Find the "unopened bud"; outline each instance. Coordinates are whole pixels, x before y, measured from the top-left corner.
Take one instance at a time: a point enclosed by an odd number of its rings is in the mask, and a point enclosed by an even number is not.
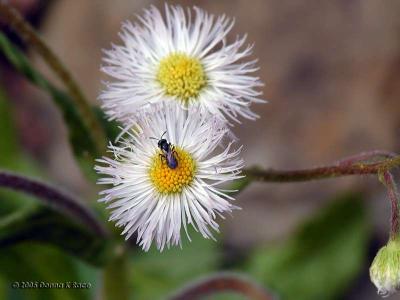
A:
[[[400,289],[400,241],[394,240],[390,240],[387,245],[381,248],[374,259],[370,268],[370,277],[372,282],[374,283],[378,290],[378,294],[382,295],[384,297],[388,296],[396,292]]]

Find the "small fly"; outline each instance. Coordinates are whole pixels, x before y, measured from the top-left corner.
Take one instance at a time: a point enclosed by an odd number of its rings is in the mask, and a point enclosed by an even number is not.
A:
[[[158,146],[162,152],[160,155],[161,160],[165,159],[167,166],[171,169],[176,169],[178,165],[178,161],[176,157],[177,155],[175,149],[174,151],[174,146],[165,139],[162,137],[166,134],[166,130],[162,135],[160,139],[155,138],[151,137],[151,139],[159,140],[158,141]]]

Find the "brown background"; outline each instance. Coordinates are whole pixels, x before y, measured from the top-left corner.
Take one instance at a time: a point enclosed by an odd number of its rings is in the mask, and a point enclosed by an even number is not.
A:
[[[339,158],[365,150],[382,149],[399,152],[400,142],[400,84],[400,1],[359,0],[309,1],[224,0],[220,1],[172,1],[184,5],[197,5],[214,14],[225,13],[237,20],[231,36],[248,33],[248,43],[255,43],[254,56],[258,58],[261,69],[258,73],[265,85],[263,92],[269,104],[252,106],[262,118],[255,122],[247,121],[233,128],[244,146],[244,157],[247,165],[281,168],[302,168],[331,162]],[[384,188],[373,178],[344,178],[319,182],[288,184],[254,184],[238,197],[238,203],[244,209],[234,213],[234,217],[226,221],[224,230],[230,243],[243,248],[259,242],[267,242],[285,238],[308,215],[324,205],[332,195],[351,187],[364,190],[368,197],[369,211],[376,235],[383,243],[387,237],[389,207]],[[103,48],[108,48],[112,42],[119,43],[118,32],[122,21],[132,19],[151,4],[162,7],[163,1],[132,0],[102,1],[57,0],[51,3],[42,22],[40,30],[44,38],[68,66],[88,97],[96,104],[103,77],[99,70]],[[47,166],[55,181],[78,193],[93,194],[75,164],[66,143],[65,132],[59,114],[45,95],[21,81],[12,82],[8,78],[10,92],[15,94],[20,138],[30,152]],[[370,283],[355,299],[379,299]],[[39,58],[32,54],[36,64],[47,74],[51,75]]]

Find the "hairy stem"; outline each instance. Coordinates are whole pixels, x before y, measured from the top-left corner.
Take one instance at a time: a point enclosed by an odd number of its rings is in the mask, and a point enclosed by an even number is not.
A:
[[[265,289],[251,281],[235,274],[229,273],[221,273],[193,283],[186,287],[175,295],[169,298],[170,300],[201,299],[207,295],[223,292],[230,291],[244,295],[247,299],[262,300],[271,300],[275,298],[265,290]]]
[[[11,6],[4,0],[0,0],[0,15],[5,22],[13,29],[24,42],[34,47],[48,65],[65,85],[71,97],[75,103],[82,118],[88,128],[93,135],[97,150],[99,154],[104,153],[106,146],[106,140],[104,132],[98,120],[94,114],[89,103],[84,96],[80,88],[66,68],[35,31],[30,24],[25,21],[18,11]]]
[[[372,151],[370,152],[365,152],[341,160],[331,165],[298,170],[273,170],[275,169],[262,170],[257,168],[253,168],[244,170],[244,174],[251,180],[266,182],[297,182],[331,178],[350,175],[378,174],[385,171],[400,166],[400,157],[390,152],[376,151]],[[365,162],[369,160],[383,158],[375,162]]]
[[[44,183],[6,172],[0,170],[0,187],[10,188],[17,191],[26,193],[34,196],[41,200],[46,204],[64,214],[68,215],[87,227],[97,234],[103,237],[107,237],[108,233],[106,229],[100,221],[96,217],[84,204],[70,196]]]
[[[382,159],[393,158],[397,156],[397,154],[395,153],[383,150],[371,150],[373,151],[368,151],[362,152],[352,156],[347,157],[336,162],[337,165],[342,165],[342,166],[347,164],[349,165],[362,161],[367,161],[371,160]]]
[[[385,171],[382,175],[381,178],[387,189],[389,198],[391,202],[391,222],[390,239],[393,240],[397,239],[399,236],[399,196],[395,182],[393,176],[389,171]]]
[[[307,169],[299,170],[273,170],[275,169],[262,170],[254,168],[255,169],[248,169],[244,171],[244,174],[251,179],[256,181],[271,182],[295,182],[308,181],[320,179],[332,178],[349,175],[373,174],[377,174],[379,168],[376,165],[374,166],[363,167],[355,166],[344,167],[340,166],[333,166],[319,167]]]
[[[391,202],[391,208],[392,209],[390,239],[393,240],[399,238],[400,224],[399,215],[400,199],[395,182],[390,170],[400,166],[400,156],[390,152],[380,151],[372,151],[368,152],[363,152],[359,154],[342,159],[331,165],[299,170],[285,170],[287,171],[268,169],[270,170],[262,170],[255,168],[244,170],[244,173],[249,182],[253,181],[272,182],[297,182],[331,178],[349,175],[358,175],[371,174],[378,175],[379,179],[384,183],[388,191],[388,195]]]

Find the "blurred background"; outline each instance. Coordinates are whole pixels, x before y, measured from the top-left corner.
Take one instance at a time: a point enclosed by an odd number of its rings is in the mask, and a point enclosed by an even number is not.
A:
[[[215,1],[171,1],[167,3],[201,7],[214,15],[225,14],[236,19],[236,24],[229,38],[248,33],[248,43],[255,43],[253,58],[258,58],[260,67],[258,75],[265,84],[263,91],[268,104],[252,106],[261,118],[255,122],[246,121],[233,129],[244,146],[244,158],[247,166],[283,169],[302,168],[325,164],[362,151],[379,149],[400,152],[400,1],[336,0],[327,1],[219,0]],[[239,270],[268,288],[281,293],[283,299],[380,299],[373,284],[369,281],[368,268],[378,249],[386,243],[388,236],[390,208],[385,189],[374,177],[349,177],[315,182],[284,184],[252,184],[238,196],[237,204],[244,208],[222,222],[222,230],[217,243],[199,240],[181,250],[172,250],[159,254],[154,251],[146,254],[138,250],[132,255],[131,275],[133,299],[159,299],[193,278],[218,270]],[[10,0],[39,31],[44,39],[68,67],[94,105],[99,105],[98,96],[105,76],[99,71],[103,49],[120,42],[118,35],[122,21],[129,19],[135,22],[135,16],[151,5],[162,8],[164,1],[132,0],[105,1],[37,0]],[[60,114],[48,96],[19,75],[5,59],[0,60],[0,85],[7,95],[18,143],[26,156],[40,166],[40,176],[89,201],[95,201],[97,192],[82,174],[73,157]],[[9,289],[7,275],[3,277],[0,289],[8,298],[19,299],[42,298],[45,292],[49,299],[77,299],[75,294],[63,295],[64,291],[13,291]],[[95,287],[101,285],[101,271],[79,262],[77,269],[81,276],[94,283],[94,287],[81,297],[101,299],[103,295]],[[34,51],[22,46],[35,66],[50,79],[57,83],[52,73]],[[36,250],[50,256],[59,255],[58,250],[48,248]],[[9,254],[3,253],[0,263],[6,263]],[[29,266],[34,262],[27,259],[20,267]],[[47,263],[46,256],[38,259],[40,265]],[[56,276],[57,272],[49,271],[47,276]],[[0,144],[9,142],[0,136]],[[227,295],[225,299],[242,299]],[[3,23],[2,31],[10,33]],[[400,299],[398,295],[388,299]],[[0,269],[12,267],[3,265]]]

